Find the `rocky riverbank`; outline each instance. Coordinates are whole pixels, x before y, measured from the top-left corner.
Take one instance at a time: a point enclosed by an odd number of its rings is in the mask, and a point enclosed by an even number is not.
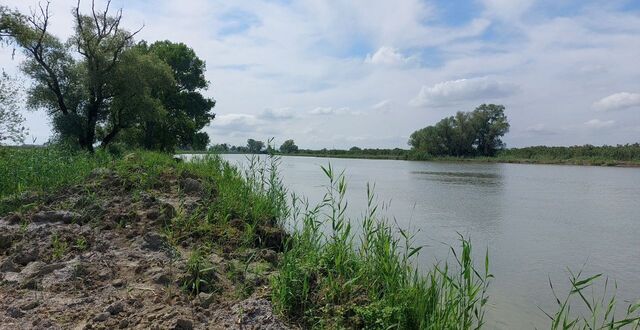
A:
[[[204,236],[197,230],[182,232],[171,223],[178,221],[189,221],[205,215],[201,212],[217,202],[216,183],[189,172],[168,168],[150,187],[140,188],[135,178],[146,173],[128,176],[107,168],[98,168],[83,183],[67,187],[53,193],[23,194],[11,201],[16,209],[0,218],[0,328],[67,329],[110,329],[114,328],[167,329],[235,328],[240,329],[286,329],[290,327],[275,315],[270,300],[268,281],[280,259],[285,232],[274,223],[264,222],[253,228],[256,244],[246,244],[247,226],[242,218],[231,217],[223,226],[212,225]]]

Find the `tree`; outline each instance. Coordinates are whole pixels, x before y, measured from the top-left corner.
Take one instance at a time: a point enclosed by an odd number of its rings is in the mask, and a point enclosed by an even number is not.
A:
[[[115,16],[109,16],[110,0],[103,11],[97,11],[93,2],[90,15],[80,14],[79,0],[74,12],[74,33],[65,45],[48,32],[50,15],[48,2],[29,16],[5,9],[0,12],[0,34],[22,48],[28,59],[22,66],[23,71],[35,81],[29,92],[29,103],[48,110],[53,119],[54,127],[62,137],[74,139],[83,148],[93,152],[93,146],[96,141],[96,129],[101,121],[109,117],[110,103],[113,97],[111,82],[123,52],[132,44],[133,38],[140,30],[130,33],[121,28],[122,10],[117,11]],[[69,49],[74,49],[77,55],[73,56]]]
[[[19,88],[11,77],[3,71],[0,77],[0,144],[9,141],[16,143],[22,142],[25,136],[26,130],[23,125],[24,119],[19,112],[18,104],[19,102]]]
[[[504,148],[505,145],[501,139],[509,130],[510,126],[506,116],[504,113],[505,108],[503,105],[487,104],[482,104],[473,111],[473,124],[476,136],[476,141],[478,152],[485,156],[493,156],[498,149]]]
[[[98,137],[102,140],[101,145],[106,146],[118,136],[121,131],[125,130],[125,136],[121,140],[132,146],[142,147],[143,145],[140,141],[143,135],[140,129],[141,123],[166,117],[167,111],[162,102],[163,96],[167,93],[171,92],[176,83],[170,67],[156,56],[140,52],[137,48],[132,48],[123,53],[119,64],[115,72],[111,83],[113,96],[109,106],[111,107],[104,127],[100,127]]]
[[[264,147],[265,146],[264,142],[255,140],[253,139],[248,139],[247,142],[247,151],[250,153],[260,153]]]
[[[205,133],[199,131],[216,117],[212,110],[215,106],[215,100],[203,96],[202,92],[207,90],[209,83],[203,75],[206,68],[205,62],[198,58],[193,50],[184,44],[167,41],[159,41],[149,45],[145,42],[140,43],[135,47],[141,52],[155,56],[167,64],[172,72],[176,82],[175,86],[162,96],[162,104],[167,113],[163,116],[155,117],[145,121],[142,127],[143,132],[142,145],[149,149],[171,150],[177,145],[185,147],[190,146],[194,148],[193,144],[201,143]]]
[[[191,144],[193,150],[206,150],[208,145],[210,141],[210,139],[207,133],[203,132],[198,132],[200,133],[196,133],[193,137],[193,140]]]
[[[507,119],[504,113],[504,105],[483,104],[471,112],[457,112],[455,116],[445,118],[434,125],[423,128],[412,133],[408,143],[414,150],[437,156],[472,156],[476,155],[489,156],[495,155],[496,151],[504,147],[501,137],[508,132],[509,126]]]
[[[280,152],[285,153],[285,154],[298,152],[298,147],[294,142],[294,140],[290,139],[288,140],[286,140],[279,148]]]
[[[354,146],[350,148],[349,151],[352,152],[358,152],[362,151],[362,149],[356,146]]]

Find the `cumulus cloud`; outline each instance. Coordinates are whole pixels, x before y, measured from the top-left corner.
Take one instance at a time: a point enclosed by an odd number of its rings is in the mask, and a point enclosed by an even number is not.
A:
[[[622,92],[620,93],[616,93],[603,98],[594,103],[593,105],[595,109],[603,111],[608,111],[621,110],[636,107],[640,107],[640,93],[634,93]]]
[[[373,55],[368,54],[365,59],[365,63],[373,64],[390,65],[398,65],[405,64],[411,61],[413,59],[410,57],[405,57],[398,49],[391,47],[383,46],[378,49]]]
[[[499,81],[488,77],[482,77],[478,78],[462,79],[441,82],[429,87],[423,86],[417,96],[408,103],[413,107],[436,106],[443,106],[458,103],[464,101],[495,99],[512,95],[518,90],[517,86],[513,84]]]
[[[584,126],[590,129],[598,129],[609,128],[613,126],[614,126],[615,122],[614,120],[608,120],[592,119],[584,123]]]

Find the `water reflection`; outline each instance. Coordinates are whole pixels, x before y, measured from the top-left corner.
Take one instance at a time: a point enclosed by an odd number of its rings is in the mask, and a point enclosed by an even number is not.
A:
[[[474,172],[455,172],[433,171],[412,171],[411,174],[416,175],[416,179],[434,181],[450,184],[486,185],[500,185],[502,182],[502,175],[498,173]]]

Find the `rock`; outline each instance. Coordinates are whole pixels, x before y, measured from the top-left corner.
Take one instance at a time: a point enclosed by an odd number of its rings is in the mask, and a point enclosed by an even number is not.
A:
[[[22,318],[25,314],[25,313],[16,307],[12,306],[8,308],[7,307],[6,313],[9,317],[16,318]]]
[[[267,248],[273,249],[277,251],[282,251],[284,247],[284,242],[286,238],[287,234],[282,228],[278,227],[263,225],[259,225],[256,231],[262,245]]]
[[[13,213],[9,214],[1,219],[4,221],[10,224],[11,225],[19,224],[22,220],[21,216],[20,215],[15,213]]]
[[[160,210],[154,207],[148,210],[145,215],[147,219],[152,220],[152,221],[158,219],[160,216]]]
[[[20,273],[26,278],[33,278],[45,275],[51,274],[53,271],[64,268],[66,265],[66,263],[61,263],[47,264],[43,262],[39,261],[34,261],[25,266]]]
[[[112,315],[117,315],[122,312],[124,311],[124,303],[121,301],[117,301],[119,302],[116,302],[107,307],[107,312],[108,312]]]
[[[125,281],[121,279],[116,279],[112,282],[112,286],[116,288],[120,288],[124,286],[125,285]]]
[[[194,195],[202,194],[204,190],[202,183],[197,180],[190,178],[186,178],[181,181],[180,186],[183,192],[187,194],[196,194]]]
[[[106,312],[104,312],[97,314],[93,319],[93,321],[100,322],[106,321],[110,316],[110,313]]]
[[[177,319],[174,329],[179,330],[192,330],[193,328],[193,322],[190,320],[189,320],[181,318]]]
[[[159,272],[161,273],[158,273],[152,277],[153,282],[160,285],[167,285],[171,283],[171,279],[169,275],[163,272]]]
[[[39,305],[39,302],[37,301],[33,301],[26,303],[20,306],[21,309],[24,310],[29,310],[33,309]]]
[[[12,244],[14,239],[13,235],[9,234],[0,233],[0,251],[6,250],[10,248]]]
[[[277,253],[274,251],[270,249],[264,249],[260,251],[260,255],[264,260],[274,264],[278,261],[279,257]]]
[[[198,295],[198,299],[200,303],[200,307],[201,306],[205,308],[209,307],[213,300],[213,294],[209,293],[201,292]]]
[[[79,214],[74,212],[68,211],[40,211],[32,216],[32,222],[37,223],[47,223],[62,222],[66,224],[72,223],[73,222],[78,221],[83,217]]]
[[[14,254],[13,258],[13,262],[19,265],[24,266],[33,261],[37,260],[39,253],[36,251],[31,251],[28,253],[24,251],[21,251]]]
[[[119,322],[119,327],[120,329],[124,329],[129,327],[129,321],[128,319],[124,319]]]
[[[19,270],[17,266],[11,259],[7,260],[1,264],[0,265],[0,272],[18,272]]]
[[[145,250],[146,249],[154,251],[158,251],[164,248],[168,245],[164,236],[157,233],[149,232],[148,231],[143,237],[144,242],[142,246]]]

